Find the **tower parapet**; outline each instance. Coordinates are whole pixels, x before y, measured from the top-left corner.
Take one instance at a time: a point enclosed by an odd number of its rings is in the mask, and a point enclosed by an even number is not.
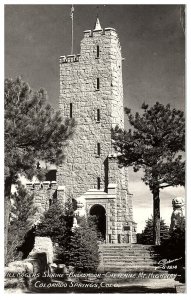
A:
[[[74,53],[74,55],[60,56],[60,63],[62,64],[63,63],[74,62],[78,62],[80,57],[80,54],[75,55]]]
[[[115,29],[113,28],[108,28],[110,27],[102,29],[96,30],[97,29],[91,30],[86,30],[84,31],[84,35],[85,39],[87,37],[96,37],[105,35],[108,36],[116,36],[117,38],[117,33]]]

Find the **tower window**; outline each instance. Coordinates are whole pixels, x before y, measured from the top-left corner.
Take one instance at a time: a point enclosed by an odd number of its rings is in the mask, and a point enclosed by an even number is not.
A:
[[[97,109],[97,122],[100,122],[100,109]]]
[[[97,46],[97,58],[99,58],[100,51],[99,46],[98,44]]]
[[[100,143],[97,143],[97,155],[100,156]]]
[[[70,118],[72,118],[72,103],[70,103]]]
[[[49,170],[46,174],[46,181],[56,181],[56,174],[57,170]]]
[[[51,207],[52,203],[52,199],[49,199],[49,209]]]
[[[97,90],[101,89],[100,88],[100,80],[101,79],[97,78]]]
[[[100,177],[97,177],[97,189],[100,190]]]

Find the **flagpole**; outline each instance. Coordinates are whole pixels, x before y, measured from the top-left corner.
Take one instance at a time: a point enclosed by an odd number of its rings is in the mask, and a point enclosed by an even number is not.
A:
[[[73,13],[74,9],[73,4],[71,10],[71,14],[72,28],[72,35],[71,48],[71,56],[73,53],[73,36],[74,38],[73,33]]]

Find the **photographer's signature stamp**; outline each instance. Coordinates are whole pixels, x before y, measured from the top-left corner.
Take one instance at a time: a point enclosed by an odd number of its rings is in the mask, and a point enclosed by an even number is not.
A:
[[[177,265],[172,265],[173,262],[178,261],[182,259],[182,258],[183,257],[179,258],[173,260],[163,259],[158,262],[158,266],[154,269],[161,269],[165,270],[163,269],[170,270],[177,269]]]

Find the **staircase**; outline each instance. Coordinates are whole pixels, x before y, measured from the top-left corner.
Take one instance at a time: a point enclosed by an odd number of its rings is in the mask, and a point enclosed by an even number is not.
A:
[[[100,255],[101,263],[103,266],[105,272],[111,271],[112,272],[126,272],[131,271],[144,272],[142,271],[148,272],[152,272],[156,271],[156,267],[158,266],[157,261],[158,255],[154,251],[154,246],[137,244],[101,244],[99,247],[100,251]]]
[[[158,261],[160,260],[160,256],[154,252],[156,246],[137,244],[99,244],[100,256],[100,263],[97,272],[105,274],[103,280],[106,284],[117,284],[118,288],[120,291],[136,293],[146,293],[150,292],[155,293],[176,293],[175,288],[176,282],[174,279],[176,276],[169,277],[168,270],[159,269]]]

